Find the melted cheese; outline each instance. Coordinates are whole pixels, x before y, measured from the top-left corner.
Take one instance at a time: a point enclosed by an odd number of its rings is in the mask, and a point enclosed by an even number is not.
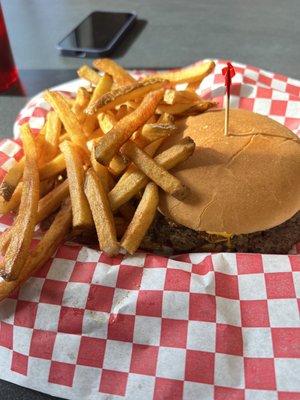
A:
[[[231,240],[234,235],[233,233],[221,232],[206,231],[206,233],[210,235],[214,235],[224,237],[227,241],[228,248],[230,249],[232,246]]]

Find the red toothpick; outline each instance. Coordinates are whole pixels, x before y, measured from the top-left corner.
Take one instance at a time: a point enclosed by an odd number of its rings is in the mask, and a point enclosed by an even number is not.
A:
[[[230,62],[227,62],[227,67],[222,68],[222,73],[225,77],[226,94],[225,101],[225,116],[224,135],[227,136],[228,134],[229,112],[230,102],[230,98],[231,80],[234,75],[235,75],[235,71],[234,68]]]

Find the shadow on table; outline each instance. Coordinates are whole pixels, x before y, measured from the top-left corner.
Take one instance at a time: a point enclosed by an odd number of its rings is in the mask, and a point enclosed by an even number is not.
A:
[[[119,43],[116,49],[109,54],[110,57],[115,58],[119,58],[123,56],[138,37],[142,32],[147,24],[147,21],[142,19],[137,19],[135,23],[130,30]]]

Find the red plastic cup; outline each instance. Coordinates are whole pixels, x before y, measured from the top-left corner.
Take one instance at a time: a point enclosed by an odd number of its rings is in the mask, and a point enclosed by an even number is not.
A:
[[[14,83],[15,83],[18,78],[18,72],[14,62],[8,37],[3,14],[0,3],[0,93],[6,90]]]

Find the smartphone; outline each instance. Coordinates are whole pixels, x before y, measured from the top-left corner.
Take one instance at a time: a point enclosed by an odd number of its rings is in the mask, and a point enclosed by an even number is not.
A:
[[[77,56],[81,57],[90,56],[96,56],[108,54],[115,48],[120,40],[133,24],[137,16],[135,12],[115,12],[95,11],[89,15],[65,37],[58,43],[57,48],[61,51],[63,55]]]

